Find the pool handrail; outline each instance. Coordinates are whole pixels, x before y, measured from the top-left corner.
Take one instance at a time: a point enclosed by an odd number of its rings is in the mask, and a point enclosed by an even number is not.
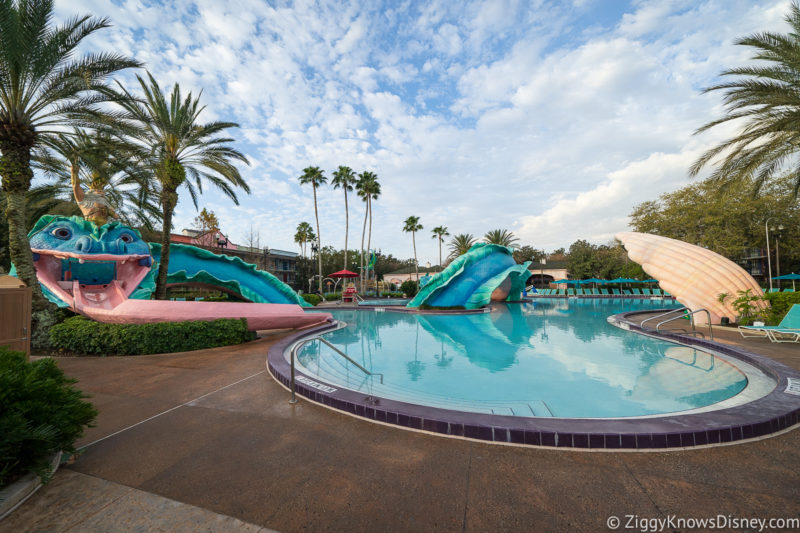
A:
[[[694,314],[701,312],[705,312],[708,319],[709,338],[713,341],[713,332],[710,313],[707,309],[703,308],[692,310],[685,308],[688,312],[687,314],[692,326],[692,332],[687,334],[695,335],[699,333],[702,334],[696,330],[694,318]],[[684,318],[684,316],[677,316],[662,321],[657,324],[655,329],[656,333],[660,333],[659,326],[678,319]]]
[[[322,333],[306,337],[298,340],[292,344],[290,349],[291,397],[288,403],[293,404],[297,403],[296,395],[295,376],[295,360],[297,350],[306,343],[314,340],[318,340],[331,348],[334,352],[343,357],[362,371],[369,376],[380,376],[380,383],[383,384],[384,374],[371,372],[340,350],[334,345],[322,337],[323,333],[329,333],[343,328],[348,325],[342,321],[337,321],[334,329],[328,330]]]
[[[653,316],[646,319],[640,323],[640,327],[644,328],[645,323],[658,318],[664,317],[677,312],[681,312],[689,310],[688,307],[680,307],[682,308],[673,309]]]

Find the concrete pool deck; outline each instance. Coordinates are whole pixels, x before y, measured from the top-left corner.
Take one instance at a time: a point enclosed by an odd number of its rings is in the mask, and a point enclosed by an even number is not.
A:
[[[275,336],[244,345],[188,353],[134,357],[62,358],[57,363],[90,395],[99,411],[98,426],[89,430],[80,445],[92,443],[78,459],[62,468],[51,482],[0,524],[0,531],[124,530],[223,531],[264,527],[282,531],[460,531],[605,530],[608,516],[637,515],[640,519],[677,517],[798,518],[800,511],[796,495],[800,487],[800,431],[791,431],[761,440],[711,448],[655,453],[584,452],[508,446],[447,438],[374,424],[300,400],[296,405],[287,404],[288,394],[265,371],[266,349],[279,337]],[[715,328],[715,337],[800,369],[800,345],[774,345],[765,339],[742,339],[735,330]]]

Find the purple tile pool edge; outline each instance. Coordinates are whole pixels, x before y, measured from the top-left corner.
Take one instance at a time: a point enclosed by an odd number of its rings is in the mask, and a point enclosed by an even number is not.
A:
[[[777,381],[777,387],[764,397],[741,406],[694,414],[675,414],[649,418],[591,419],[541,418],[527,418],[456,411],[369,396],[328,383],[315,376],[305,374],[296,369],[296,375],[335,389],[330,393],[299,382],[294,383],[296,393],[312,401],[367,419],[429,432],[495,442],[540,446],[591,449],[669,449],[738,441],[773,434],[800,423],[800,397],[784,393],[789,378],[800,380],[800,372],[766,357],[741,349],[701,339],[647,330],[649,336],[690,346],[709,349],[749,363]],[[290,365],[284,356],[285,350],[297,340],[333,329],[332,324],[301,331],[278,341],[268,351],[267,363],[271,376],[290,389]],[[626,316],[642,313],[636,311],[615,315],[611,318],[636,334],[646,333]]]

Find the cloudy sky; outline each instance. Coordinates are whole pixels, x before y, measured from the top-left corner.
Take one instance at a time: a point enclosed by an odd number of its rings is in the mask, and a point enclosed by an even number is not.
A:
[[[411,237],[401,231],[404,218],[416,214],[425,228],[417,238],[420,263],[437,263],[437,248],[429,229],[442,224],[452,233],[480,235],[494,228],[511,229],[524,243],[550,251],[580,238],[603,244],[626,227],[633,205],[688,184],[686,169],[701,152],[731,133],[723,128],[695,137],[692,131],[722,113],[720,94],[700,94],[723,69],[748,62],[751,51],[731,44],[737,37],[763,30],[784,31],[788,0],[673,0],[639,1],[595,0],[397,1],[329,2],[142,0],[55,0],[61,19],[79,13],[109,17],[113,27],[93,35],[84,49],[113,49],[141,60],[165,88],[178,81],[184,90],[202,91],[203,120],[230,120],[242,127],[231,132],[252,164],[242,170],[253,191],[237,205],[209,187],[200,201],[219,215],[222,228],[234,242],[244,243],[250,225],[261,234],[261,245],[297,251],[293,236],[298,222],[315,222],[311,189],[297,184],[303,167],[320,166],[329,176],[340,164],[377,173],[384,193],[374,204],[373,244],[399,257],[412,257]],[[343,192],[327,187],[318,192],[322,242],[341,248],[345,242]],[[363,204],[356,199],[350,202],[350,246],[357,249],[364,215]],[[176,211],[176,229],[189,226],[197,211],[185,194]],[[135,89],[131,74],[121,80]]]

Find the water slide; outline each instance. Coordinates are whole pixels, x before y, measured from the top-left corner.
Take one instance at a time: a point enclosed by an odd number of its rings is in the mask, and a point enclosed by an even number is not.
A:
[[[424,305],[434,307],[463,307],[467,309],[474,309],[482,307],[493,301],[519,301],[526,282],[530,275],[528,269],[529,261],[518,265],[513,258],[511,249],[500,245],[477,243],[466,253],[457,258],[441,272],[435,275],[421,288],[416,296],[406,306],[410,308],[416,308]]]
[[[190,246],[181,246],[179,251],[170,257],[179,269],[174,274],[173,283],[195,283],[222,287],[259,303],[158,301],[130,298],[135,293],[137,298],[148,297],[154,286],[152,279],[156,264],[150,248],[137,231],[115,221],[99,227],[81,218],[46,215],[40,219],[29,234],[37,275],[45,293],[51,300],[96,320],[113,323],[175,322],[187,320],[213,320],[221,318],[247,318],[249,330],[299,328],[323,323],[331,318],[330,314],[304,312],[292,290],[274,277],[236,258],[222,257]]]

